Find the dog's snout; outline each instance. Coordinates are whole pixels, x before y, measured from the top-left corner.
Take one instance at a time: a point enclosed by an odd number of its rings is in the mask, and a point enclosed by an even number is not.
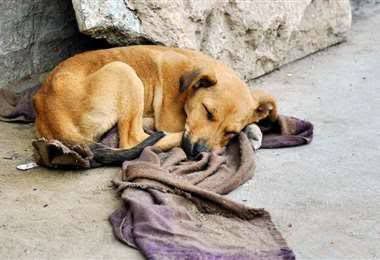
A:
[[[206,145],[202,143],[198,142],[194,144],[193,147],[193,156],[195,156],[201,153],[202,152],[206,152],[208,150]]]
[[[185,133],[183,137],[182,138],[182,143],[181,145],[187,155],[191,155],[192,153],[193,146],[189,137],[186,133]]]
[[[202,140],[198,141],[194,143],[191,142],[191,138],[186,134],[183,136],[182,143],[182,147],[189,158],[196,158],[200,153],[205,152],[209,150],[207,145],[205,144],[207,143]]]

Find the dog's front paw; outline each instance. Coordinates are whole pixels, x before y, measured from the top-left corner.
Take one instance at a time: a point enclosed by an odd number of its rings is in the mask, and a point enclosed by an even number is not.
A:
[[[254,150],[258,150],[261,147],[262,141],[263,136],[261,131],[259,127],[255,124],[251,124],[247,126],[246,126],[244,130],[243,130],[244,132],[247,136],[251,143]]]

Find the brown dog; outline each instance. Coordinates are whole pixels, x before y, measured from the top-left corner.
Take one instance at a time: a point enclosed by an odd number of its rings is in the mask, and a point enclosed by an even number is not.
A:
[[[251,91],[230,68],[206,55],[192,50],[154,46],[133,46],[86,52],[72,57],[58,65],[50,74],[34,97],[34,104],[37,115],[36,126],[38,135],[50,139],[57,139],[68,144],[82,144],[93,143],[108,130],[117,124],[120,140],[120,147],[126,149],[132,148],[148,137],[143,128],[144,122],[153,122],[154,129],[168,133],[155,145],[165,150],[182,144],[187,154],[193,156],[203,151],[223,147],[229,140],[246,126],[267,117],[273,120],[277,117],[276,104],[273,97],[260,91]]]

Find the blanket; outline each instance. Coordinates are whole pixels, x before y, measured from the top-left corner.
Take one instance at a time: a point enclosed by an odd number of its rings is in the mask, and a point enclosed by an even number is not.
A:
[[[234,138],[224,150],[203,153],[195,160],[188,160],[182,148],[175,148],[168,152],[162,152],[147,145],[137,150],[133,159],[123,162],[120,174],[113,181],[114,186],[118,190],[124,205],[109,217],[116,237],[122,242],[139,250],[148,259],[295,259],[295,255],[274,225],[268,212],[263,209],[251,208],[231,200],[225,195],[234,190],[253,177],[256,162],[255,156],[258,140],[258,134],[254,125],[244,130],[238,137]],[[34,142],[35,156],[39,164],[50,167],[92,168],[112,163],[96,156],[98,150],[113,152],[117,139],[116,131],[112,130],[102,138],[101,143],[88,146],[81,145],[70,147],[58,141],[41,139]],[[311,142],[313,134],[313,127],[311,123],[293,117],[281,116],[276,122],[265,121],[259,122],[259,126],[263,134],[262,148],[275,148],[297,146]],[[15,118],[22,122],[33,122],[34,114],[29,102],[29,111],[26,107],[34,90],[28,90],[17,97],[12,97],[11,93],[0,91],[0,103],[8,102],[7,106],[0,106],[0,116],[7,121],[11,121]],[[153,143],[163,136],[159,132],[148,141]]]

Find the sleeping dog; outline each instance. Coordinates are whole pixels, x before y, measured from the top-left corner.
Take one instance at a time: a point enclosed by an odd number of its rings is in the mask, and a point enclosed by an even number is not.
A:
[[[272,96],[258,90],[251,91],[232,69],[220,62],[208,56],[193,50],[155,46],[133,46],[86,52],[72,57],[59,64],[47,77],[33,99],[36,115],[36,128],[38,136],[51,140],[56,139],[69,145],[93,143],[116,124],[119,135],[119,147],[123,149],[131,149],[148,138],[143,127],[149,125],[156,130],[165,132],[165,136],[154,145],[165,151],[181,144],[188,156],[195,156],[201,152],[223,147],[246,126],[265,118],[277,120],[276,102]]]

